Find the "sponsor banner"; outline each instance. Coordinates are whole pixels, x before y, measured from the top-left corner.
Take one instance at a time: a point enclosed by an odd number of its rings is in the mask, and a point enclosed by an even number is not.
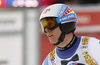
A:
[[[100,25],[100,12],[99,11],[97,12],[76,12],[76,13],[78,17],[78,21],[77,26],[89,26],[96,25]]]
[[[4,7],[6,4],[6,0],[0,0],[0,7]]]

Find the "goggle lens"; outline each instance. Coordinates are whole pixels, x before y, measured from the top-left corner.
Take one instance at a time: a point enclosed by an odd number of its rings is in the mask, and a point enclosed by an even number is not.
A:
[[[47,17],[47,18],[42,19],[40,23],[41,23],[42,31],[45,32],[45,28],[47,28],[51,30],[52,30],[58,26],[57,21],[56,23],[56,18]]]

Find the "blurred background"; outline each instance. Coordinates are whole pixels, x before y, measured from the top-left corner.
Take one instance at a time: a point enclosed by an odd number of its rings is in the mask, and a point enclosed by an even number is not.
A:
[[[52,4],[59,3],[63,3],[69,5],[76,13],[78,17],[77,30],[76,28],[75,34],[78,36],[86,36],[95,37],[98,39],[100,39],[100,0],[0,0],[0,65],[42,65],[42,63],[43,61],[50,51],[51,51],[56,47],[51,44],[50,43],[48,39],[45,34],[41,31],[41,27],[39,22],[39,18],[40,14],[44,8]]]

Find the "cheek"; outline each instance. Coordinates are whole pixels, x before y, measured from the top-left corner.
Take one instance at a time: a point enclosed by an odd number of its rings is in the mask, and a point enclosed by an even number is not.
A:
[[[57,32],[56,35],[58,37],[60,37],[61,33],[62,32]]]
[[[53,43],[57,43],[61,34],[61,33],[62,32],[57,30],[55,34],[53,40],[52,38]]]
[[[55,30],[55,34],[57,38],[59,38],[61,34],[61,30],[60,29],[56,29],[58,30]]]
[[[51,41],[49,42],[53,43],[57,43],[59,38],[61,34],[61,30],[58,28],[60,27],[57,28],[52,31],[53,35],[53,37],[48,39]]]

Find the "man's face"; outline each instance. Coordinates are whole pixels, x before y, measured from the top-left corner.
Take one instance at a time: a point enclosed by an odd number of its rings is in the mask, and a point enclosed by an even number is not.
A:
[[[54,44],[57,43],[59,38],[61,34],[61,31],[59,27],[55,28],[54,30],[50,30],[47,28],[45,29],[47,37],[49,38],[50,42],[50,43]]]

